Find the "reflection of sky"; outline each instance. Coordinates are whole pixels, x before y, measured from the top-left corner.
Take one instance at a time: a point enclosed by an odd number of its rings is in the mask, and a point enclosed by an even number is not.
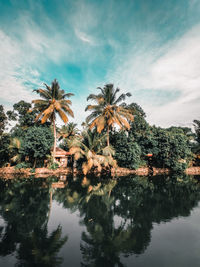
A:
[[[60,256],[64,259],[62,267],[63,266],[80,266],[81,258],[80,244],[81,236],[82,231],[85,231],[85,227],[80,225],[79,223],[80,219],[79,214],[77,211],[73,213],[70,212],[70,210],[62,208],[62,204],[60,205],[54,201],[53,202],[50,219],[48,225],[49,232],[50,232],[54,231],[59,224],[62,226],[62,236],[68,235],[68,239],[64,246],[61,249],[59,255]]]
[[[73,108],[75,112],[75,119],[79,123],[85,119],[86,115],[84,111],[87,95],[94,91],[96,87],[111,82],[125,91],[130,91],[133,95],[131,101],[141,104],[146,112],[149,122],[165,126],[182,123],[187,124],[199,118],[199,103],[195,100],[200,98],[200,67],[199,63],[200,51],[200,2],[195,0],[178,0],[159,1],[135,0],[118,1],[112,0],[80,0],[76,1],[64,0],[46,0],[42,1],[34,0],[0,1],[0,54],[1,58],[0,65],[0,102],[5,104],[7,108],[21,99],[30,100],[35,97],[32,90],[41,86],[43,82],[49,83],[56,77],[63,88],[74,93],[73,102]]]
[[[200,258],[199,250],[200,244],[200,229],[199,225],[200,215],[200,205],[193,209],[189,217],[183,217],[172,219],[172,221],[159,224],[154,223],[151,232],[151,242],[143,254],[137,256],[133,255],[126,257],[121,256],[121,261],[127,266],[142,267],[146,266],[161,267],[186,267],[190,266],[197,267],[199,266]],[[68,240],[61,250],[60,254],[64,260],[62,266],[79,266],[82,258],[80,250],[81,233],[87,229],[78,223],[80,222],[79,212],[72,213],[68,210],[63,208],[54,201],[52,207],[51,215],[48,226],[49,226],[49,232],[53,231],[59,223],[62,227],[62,236],[68,235]],[[120,216],[114,216],[115,226],[118,227],[121,222]]]
[[[190,217],[182,217],[174,219],[170,222],[163,223],[159,224],[153,223],[153,229],[151,233],[151,242],[144,254],[137,256],[131,256],[127,258],[123,258],[122,261],[124,263],[128,266],[141,267],[147,266],[160,267],[160,266],[165,267],[186,267],[190,266],[197,267],[199,266],[200,258],[199,250],[200,244],[200,229],[199,225],[200,215],[200,205],[192,211]]]
[[[161,221],[160,224],[153,222],[153,228],[148,230],[150,230],[151,240],[143,254],[137,255],[131,255],[125,257],[120,254],[121,262],[127,266],[142,267],[146,266],[159,267],[186,267],[190,266],[195,267],[199,267],[200,257],[199,251],[200,243],[200,229],[199,225],[200,217],[200,201],[199,205],[191,210],[189,216],[187,217],[180,216],[169,221]],[[82,258],[80,247],[82,232],[88,232],[85,226],[80,224],[81,219],[79,211],[73,212],[73,213],[68,209],[63,208],[61,203],[60,205],[55,201],[53,201],[48,226],[48,236],[60,225],[62,228],[62,237],[68,235],[68,240],[60,250],[59,254],[63,259],[62,267],[66,266],[75,267],[80,265]],[[16,264],[15,253],[13,255],[9,255],[5,257],[0,257],[0,266],[5,267],[12,267]],[[114,215],[113,219],[116,230],[124,220],[119,215]],[[0,227],[4,224],[3,220],[0,220]],[[184,210],[180,210],[180,214],[184,214]],[[189,210],[187,210],[185,214],[188,214]],[[126,224],[129,224],[129,220],[127,220]],[[142,206],[141,209],[140,217],[142,213]],[[163,207],[163,213],[165,208]],[[119,204],[118,201],[115,202]],[[164,212],[163,215],[165,219]]]

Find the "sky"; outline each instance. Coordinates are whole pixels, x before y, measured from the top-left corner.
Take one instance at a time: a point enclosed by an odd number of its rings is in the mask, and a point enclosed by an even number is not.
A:
[[[21,100],[30,101],[39,97],[33,91],[33,89],[42,88],[44,82],[50,85],[53,79],[57,79],[62,89],[75,94],[72,99],[72,108],[76,117],[72,121],[82,123],[88,114],[84,111],[87,104],[87,96],[91,93],[98,93],[97,86],[103,87],[106,83],[112,83],[121,89],[120,93],[131,92],[132,97],[128,99],[128,103],[135,102],[141,106],[146,113],[148,123],[163,127],[175,126],[191,126],[194,119],[200,119],[200,19],[200,0],[194,0],[44,0],[0,0],[0,103],[7,109],[11,109],[13,104]]]

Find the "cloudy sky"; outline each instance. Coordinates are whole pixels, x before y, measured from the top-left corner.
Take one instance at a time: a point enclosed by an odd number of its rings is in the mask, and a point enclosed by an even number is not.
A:
[[[135,102],[142,106],[147,115],[147,119],[150,123],[165,127],[172,125],[177,125],[181,126],[190,125],[194,119],[200,119],[200,15],[200,0],[76,0],[0,0],[0,101],[7,109],[22,99],[29,101],[36,97],[32,90],[42,86],[43,82],[50,84],[53,79],[57,78],[62,88],[75,94],[72,107],[75,113],[75,121],[82,122],[86,116],[84,109],[87,103],[86,98],[90,92],[98,92],[96,88],[107,83],[112,83],[122,91],[133,93],[130,102]]]

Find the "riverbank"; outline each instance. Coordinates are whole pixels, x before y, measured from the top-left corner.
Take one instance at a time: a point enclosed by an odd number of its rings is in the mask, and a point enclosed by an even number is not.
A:
[[[21,176],[26,177],[33,176],[33,175],[37,178],[42,177],[46,178],[50,176],[56,176],[67,175],[75,173],[78,174],[82,174],[82,172],[77,170],[73,172],[71,168],[58,168],[57,170],[53,170],[46,168],[36,168],[34,173],[32,169],[16,169],[13,167],[3,167],[5,168],[0,168],[0,176],[3,177],[8,178],[12,178],[15,176]],[[114,176],[124,176],[132,174],[137,175],[145,176],[146,175],[157,175],[168,174],[172,171],[166,168],[153,168],[153,170],[149,170],[149,169],[145,167],[143,168],[139,168],[136,170],[132,170],[125,168],[119,168],[119,167],[115,169],[113,167],[111,170],[111,175]],[[189,175],[200,175],[200,166],[196,167],[191,167],[186,169],[185,173]]]

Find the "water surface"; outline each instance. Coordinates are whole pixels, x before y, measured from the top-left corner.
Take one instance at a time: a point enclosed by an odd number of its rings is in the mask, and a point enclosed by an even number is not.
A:
[[[47,179],[21,178],[9,180],[0,179],[0,266],[87,266],[138,266],[169,267],[200,266],[200,189],[198,180],[188,176],[176,176],[171,177],[125,177],[116,179],[100,178],[67,177],[63,176],[59,179],[51,177]]]

